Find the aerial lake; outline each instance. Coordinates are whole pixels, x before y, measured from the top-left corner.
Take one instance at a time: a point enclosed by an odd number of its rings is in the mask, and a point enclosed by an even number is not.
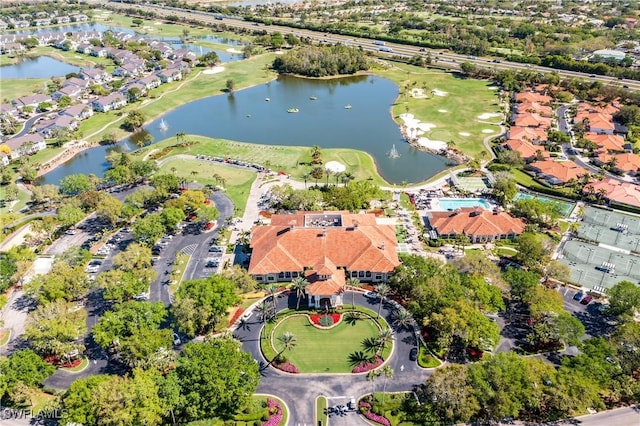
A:
[[[374,76],[359,76],[325,80],[314,80],[289,77],[283,77],[268,83],[236,92],[232,95],[211,92],[211,96],[181,106],[148,124],[145,129],[158,141],[174,136],[178,132],[246,142],[273,145],[308,146],[318,145],[322,148],[352,148],[368,152],[373,156],[380,174],[391,183],[413,183],[425,180],[446,168],[446,160],[442,157],[416,150],[404,141],[398,126],[391,117],[390,109],[398,94],[398,87],[389,80]],[[118,148],[129,152],[137,148],[128,141],[121,141],[116,148],[101,146],[86,151],[43,177],[43,182],[56,184],[65,176],[72,173],[92,173],[101,177],[108,165],[105,160],[108,151]],[[399,155],[396,159],[388,156],[394,145]],[[161,119],[169,128],[164,130],[160,128]],[[297,109],[298,113],[288,113],[291,108]]]

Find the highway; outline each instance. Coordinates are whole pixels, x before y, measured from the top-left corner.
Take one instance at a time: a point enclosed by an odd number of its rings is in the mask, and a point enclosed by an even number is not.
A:
[[[502,70],[517,70],[544,73],[556,72],[562,78],[579,78],[622,87],[626,85],[629,90],[640,90],[640,82],[626,79],[621,80],[614,77],[595,75],[572,71],[561,70],[529,64],[518,63],[501,60],[495,63],[493,59],[470,56],[394,43],[384,42],[384,48],[390,48],[392,52],[380,52],[381,45],[373,44],[374,40],[276,25],[267,25],[243,20],[239,18],[220,17],[218,14],[174,8],[165,8],[149,4],[108,3],[111,9],[137,9],[147,12],[154,12],[160,17],[166,18],[171,15],[187,19],[195,19],[210,24],[223,24],[229,27],[263,31],[267,33],[279,32],[284,35],[292,34],[299,38],[306,38],[319,43],[336,44],[342,44],[354,47],[359,47],[368,52],[375,52],[382,56],[412,57],[418,55],[425,57],[430,54],[434,63],[440,67],[450,69],[459,69],[460,63],[468,62],[480,67]]]

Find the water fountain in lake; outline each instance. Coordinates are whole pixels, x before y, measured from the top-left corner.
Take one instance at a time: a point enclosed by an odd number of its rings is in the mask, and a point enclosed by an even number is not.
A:
[[[162,132],[166,132],[169,128],[168,124],[162,119],[159,124],[159,128]]]
[[[389,152],[388,155],[389,158],[399,158],[400,156],[400,155],[397,150],[394,143],[393,143],[392,148]]]

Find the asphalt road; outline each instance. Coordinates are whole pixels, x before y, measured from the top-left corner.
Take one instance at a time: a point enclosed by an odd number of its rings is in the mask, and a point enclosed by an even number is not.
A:
[[[268,366],[259,348],[259,336],[262,325],[260,315],[256,311],[248,321],[240,323],[233,335],[243,343],[243,349],[252,354],[261,366],[262,380],[257,392],[275,394],[286,402],[290,411],[290,425],[314,425],[315,398],[319,395],[326,395],[332,405],[344,404],[352,397],[357,398],[373,390],[372,383],[366,381],[366,374],[353,375],[335,374],[309,374],[301,375],[287,374]],[[387,391],[409,391],[416,385],[424,383],[433,370],[421,369],[416,362],[409,361],[409,352],[416,342],[414,331],[394,328],[395,338],[394,350],[389,359],[389,364],[394,371],[394,378],[387,382]],[[296,301],[295,294],[277,297],[277,311],[288,307],[295,307]],[[356,293],[355,300],[356,304],[377,311],[379,302],[369,300],[360,293]],[[356,424],[360,424],[355,415],[349,414],[343,417],[332,416],[331,424]],[[394,306],[386,301],[380,314],[391,324]],[[345,305],[350,305],[352,298],[351,292],[347,291],[344,296]],[[383,379],[379,378],[374,384],[377,390],[382,390]]]

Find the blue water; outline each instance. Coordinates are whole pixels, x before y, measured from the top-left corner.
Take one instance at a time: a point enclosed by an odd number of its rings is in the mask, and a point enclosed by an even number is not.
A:
[[[554,203],[560,206],[563,217],[569,217],[574,208],[574,204],[572,203],[557,200],[541,196],[528,194],[526,193],[518,192],[512,201],[516,201],[522,199],[536,199],[541,201],[550,203]]]
[[[41,56],[34,58],[27,58],[15,64],[0,67],[0,78],[5,79],[32,78],[42,78],[61,77],[71,73],[75,73],[79,71],[79,67],[58,60],[47,56]]]
[[[439,204],[442,210],[452,211],[458,208],[480,207],[486,210],[491,210],[492,208],[491,204],[484,199],[472,198],[439,198]]]

